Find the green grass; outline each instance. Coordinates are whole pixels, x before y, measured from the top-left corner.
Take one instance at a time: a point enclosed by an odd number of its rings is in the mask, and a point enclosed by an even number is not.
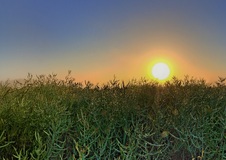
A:
[[[214,84],[208,84],[203,80],[198,80],[186,77],[182,80],[175,78],[163,84],[143,79],[139,80],[132,80],[126,84],[115,79],[104,85],[97,85],[87,82],[83,85],[74,81],[69,75],[63,80],[58,80],[56,75],[42,76],[38,76],[34,78],[29,74],[27,78],[23,84],[16,82],[11,86],[6,82],[0,84],[0,159],[17,159],[21,160],[32,159],[42,160],[49,159],[67,159],[71,160],[80,159],[113,159],[118,160],[126,159],[130,160],[143,159],[163,160],[167,159],[178,160],[185,159],[210,160],[221,160],[226,159],[226,87],[222,78]]]

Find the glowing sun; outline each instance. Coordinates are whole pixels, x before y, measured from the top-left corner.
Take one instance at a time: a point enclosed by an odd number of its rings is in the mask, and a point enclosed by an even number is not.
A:
[[[164,63],[158,63],[154,65],[152,69],[152,75],[159,80],[163,80],[169,77],[170,73],[170,70],[168,65]]]

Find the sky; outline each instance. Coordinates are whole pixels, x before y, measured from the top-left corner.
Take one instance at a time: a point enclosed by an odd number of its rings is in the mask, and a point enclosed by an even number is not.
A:
[[[226,77],[226,1],[222,0],[189,0],[185,1],[177,0],[107,0],[30,0],[0,0],[0,78],[1,80],[26,78],[28,73],[35,75],[48,74],[57,74],[59,78],[64,78],[67,74],[68,70],[72,70],[72,75],[76,81],[80,81],[89,80],[93,83],[111,81],[115,75],[118,80],[125,80],[138,79],[142,77],[151,79],[150,72],[152,65],[157,61],[166,62],[170,67],[171,71],[171,75],[181,79],[186,75],[197,78],[203,78],[210,82],[216,81],[219,77]]]

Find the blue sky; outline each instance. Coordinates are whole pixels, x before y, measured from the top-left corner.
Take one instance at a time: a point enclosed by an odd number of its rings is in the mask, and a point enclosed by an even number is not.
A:
[[[157,59],[165,60],[169,62],[172,67],[174,75],[182,79],[184,75],[188,75],[212,81],[217,80],[218,76],[226,76],[226,7],[226,1],[222,0],[214,0],[210,1],[200,0],[199,1],[193,0],[186,1],[172,0],[173,1],[163,0],[159,1],[153,0],[148,1],[128,0],[123,1],[119,0],[99,0],[95,1],[89,0],[53,0],[9,0],[0,0],[0,79],[4,80],[6,79],[25,78],[28,72],[35,75],[56,73],[61,78],[65,76],[68,70],[72,70],[73,75],[78,81],[89,80],[93,82],[104,82],[111,79],[115,75],[120,79],[128,80],[132,78],[149,77],[150,71],[150,64]]]

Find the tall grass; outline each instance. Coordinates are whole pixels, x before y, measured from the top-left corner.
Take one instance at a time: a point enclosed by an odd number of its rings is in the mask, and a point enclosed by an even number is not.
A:
[[[175,78],[163,84],[143,79],[139,80],[132,80],[126,84],[114,78],[105,85],[94,85],[89,82],[85,82],[85,84],[77,83],[69,75],[63,80],[58,80],[56,75],[41,76],[33,77],[30,73],[24,83],[16,82],[11,86],[6,82],[0,84],[0,159],[17,159],[21,160],[30,159],[67,159],[71,160],[80,159],[162,159],[170,159],[174,160],[189,159],[206,160],[210,159],[215,160],[226,159],[226,87],[223,78],[219,78],[219,81],[214,84],[208,84],[203,80],[186,77],[182,80]]]

